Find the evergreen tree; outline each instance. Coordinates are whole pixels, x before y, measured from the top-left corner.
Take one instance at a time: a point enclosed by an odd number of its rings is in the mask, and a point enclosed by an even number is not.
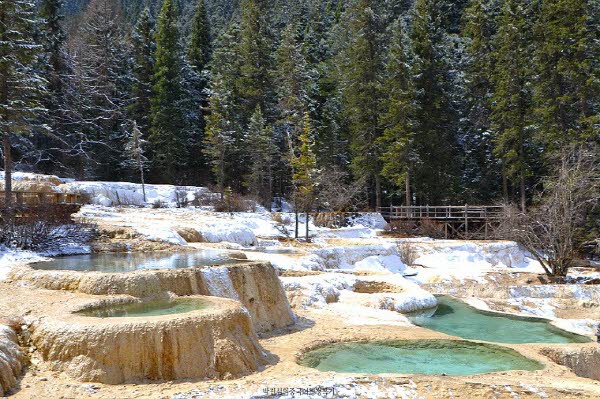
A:
[[[313,80],[299,40],[296,26],[291,22],[285,29],[282,35],[281,42],[275,53],[276,68],[273,74],[277,97],[278,125],[278,144],[281,155],[277,164],[275,177],[277,181],[276,185],[281,188],[289,186],[291,177],[290,161],[288,148],[295,145],[302,130],[304,113],[312,110],[312,101],[311,96],[313,89]]]
[[[306,216],[306,224],[305,236],[307,243],[309,240],[309,214],[315,201],[317,174],[318,173],[316,159],[313,149],[314,144],[312,127],[309,114],[305,112],[304,117],[303,130],[299,137],[300,144],[297,150],[297,154],[293,156],[292,161],[294,189],[294,197],[296,212],[300,211],[304,211]],[[296,217],[296,239],[298,236],[298,221]]]
[[[64,18],[62,12],[63,4],[62,0],[42,0],[39,6],[40,25],[38,23],[37,41],[43,48],[36,68],[47,83],[47,90],[42,99],[42,105],[47,111],[39,122],[48,128],[34,128],[26,153],[20,153],[22,162],[29,163],[38,171],[45,173],[72,175],[82,157],[85,139],[82,135],[83,122],[79,110],[81,98],[74,75],[72,58],[66,50],[66,41],[67,37],[62,27]]]
[[[493,86],[491,78],[494,66],[492,40],[496,30],[495,21],[496,9],[493,7],[494,3],[486,0],[471,0],[463,16],[464,28],[462,32],[466,39],[466,57],[464,82],[466,87],[465,109],[462,125],[464,136],[463,142],[464,166],[463,179],[462,183],[465,200],[483,200],[487,202],[495,198],[499,191],[500,185],[500,170],[499,163],[493,153],[494,146],[491,131],[491,106],[493,91]]]
[[[146,197],[144,173],[145,169],[146,169],[148,160],[145,155],[145,147],[147,143],[143,138],[142,133],[138,126],[136,121],[134,121],[132,129],[125,146],[125,150],[127,157],[125,164],[126,167],[133,169],[139,172],[140,176],[140,180],[142,187],[144,201],[147,201]]]
[[[190,44],[188,50],[188,60],[191,66],[199,73],[200,73],[206,69],[210,60],[211,49],[210,30],[206,11],[205,0],[199,0],[197,9],[194,18],[192,28]]]
[[[514,186],[518,185],[521,209],[525,211],[526,199],[526,180],[530,171],[530,162],[531,132],[529,128],[529,122],[531,106],[531,94],[529,89],[530,65],[529,29],[526,19],[526,10],[522,2],[515,0],[505,0],[498,23],[498,32],[495,38],[495,53],[496,65],[493,76],[494,90],[492,106],[492,119],[495,138],[495,153],[502,161],[503,171],[505,178],[511,181]],[[505,182],[503,191],[506,199],[508,196],[508,188]]]
[[[598,129],[599,116],[600,68],[597,61],[600,57],[598,38],[598,13],[594,14],[594,2],[583,0],[556,0],[542,2],[540,13],[535,26],[535,50],[534,54],[536,78],[534,84],[536,126],[538,126],[538,138],[547,148],[547,156],[555,154],[566,145],[583,141],[590,138],[597,139],[600,133]]]
[[[132,36],[133,64],[133,84],[132,93],[133,101],[130,107],[131,115],[138,127],[142,132],[148,133],[150,126],[149,118],[151,111],[150,100],[152,96],[152,81],[154,73],[154,68],[155,60],[154,55],[155,51],[154,36],[154,22],[147,7],[140,14]]]
[[[208,64],[210,60],[211,52],[210,30],[204,0],[200,0],[192,23],[191,39],[187,51],[187,62],[189,66],[186,69],[185,79],[187,83],[187,110],[190,140],[188,152],[193,155],[190,160],[189,168],[194,176],[194,182],[204,180],[206,162],[204,158],[202,149],[206,124],[207,92],[209,80]]]
[[[241,24],[240,29],[239,56],[241,61],[240,70],[240,75],[237,81],[237,89],[239,96],[241,117],[245,126],[258,105],[268,119],[272,113],[269,101],[272,97],[272,88],[269,72],[272,68],[271,53],[271,40],[266,18],[267,10],[262,8],[260,0],[243,0],[241,4]]]
[[[3,140],[3,150],[5,178],[4,188],[5,194],[5,206],[10,208],[12,201],[12,190],[11,173],[12,169],[11,146],[11,136],[15,134],[24,134],[30,132],[31,124],[44,110],[40,101],[40,97],[45,91],[45,81],[34,68],[36,57],[42,49],[34,40],[33,36],[37,22],[34,3],[27,0],[0,0],[0,130]]]
[[[273,193],[273,165],[276,148],[273,141],[273,127],[267,126],[261,110],[258,106],[250,121],[248,129],[248,140],[252,145],[250,174],[247,179],[249,192],[257,198],[265,206],[269,209],[271,208]]]
[[[381,100],[382,93],[381,78],[383,66],[380,41],[381,28],[375,0],[355,0],[350,5],[345,18],[350,36],[349,40],[340,56],[340,74],[344,114],[347,119],[350,137],[351,165],[356,178],[367,177],[374,186],[375,198],[374,206],[381,206],[380,150],[377,145],[377,139],[381,136],[382,130],[378,122],[382,107]]]
[[[151,127],[149,141],[151,147],[153,168],[156,179],[163,182],[176,182],[180,171],[184,168],[187,159],[186,146],[187,142],[185,121],[182,109],[183,92],[181,71],[182,63],[179,45],[179,37],[177,25],[177,11],[173,0],[164,0],[157,23],[156,46],[156,58],[153,89],[153,95],[151,99]]]
[[[242,184],[231,184],[241,181],[240,176],[245,175],[244,162],[239,153],[244,144],[238,109],[236,85],[236,80],[239,70],[239,58],[237,50],[239,37],[239,31],[235,23],[218,38],[218,45],[211,62],[211,79],[209,87],[210,96],[208,100],[208,115],[206,119],[206,127],[203,152],[210,162],[212,171],[216,181],[218,189],[222,196],[227,185],[233,185],[240,188]]]
[[[445,50],[448,46],[447,38],[443,29],[440,0],[416,0],[411,38],[415,55],[414,69],[414,82],[417,93],[418,116],[417,121],[418,134],[415,138],[418,161],[414,166],[414,187],[417,199],[422,204],[438,204],[450,199],[455,195],[457,179],[457,165],[456,112],[451,101],[449,67]]]
[[[412,78],[412,72],[409,65],[410,59],[408,44],[409,39],[406,35],[401,21],[397,21],[394,25],[394,34],[386,67],[386,77],[383,84],[385,96],[384,106],[388,111],[381,116],[381,122],[385,129],[384,133],[380,140],[383,149],[381,158],[383,166],[382,174],[393,182],[397,186],[404,185],[405,195],[405,205],[411,205],[412,201],[411,188],[411,165],[415,163],[417,159],[415,148],[415,140],[416,128],[415,123],[416,113],[415,94]]]

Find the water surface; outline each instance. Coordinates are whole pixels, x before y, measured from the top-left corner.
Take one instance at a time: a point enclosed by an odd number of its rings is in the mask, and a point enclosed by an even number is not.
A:
[[[307,352],[304,357],[300,360],[300,364],[323,371],[376,374],[381,373],[466,375],[511,370],[539,370],[544,367],[541,363],[527,358],[512,349],[489,344],[476,343],[467,341],[445,340],[413,340],[409,341],[381,341],[340,343],[329,345]]]
[[[176,298],[174,299],[160,299],[149,301],[127,303],[125,304],[112,304],[105,306],[92,308],[81,310],[75,313],[85,316],[103,318],[116,317],[145,317],[185,313],[206,308],[208,307],[208,302],[198,298]]]
[[[128,272],[147,269],[178,269],[203,266],[211,266],[235,263],[240,261],[228,257],[226,252],[215,250],[203,250],[199,251],[172,253],[153,252],[143,253],[103,253],[60,257],[46,262],[41,262],[30,264],[34,269],[45,270],[97,271],[102,272]]]
[[[433,316],[421,315],[409,316],[412,322],[419,326],[447,334],[468,339],[506,343],[579,343],[590,342],[589,338],[565,331],[551,325],[547,320],[535,318],[523,317],[479,310],[466,304],[462,301],[446,296],[438,296],[438,305]]]

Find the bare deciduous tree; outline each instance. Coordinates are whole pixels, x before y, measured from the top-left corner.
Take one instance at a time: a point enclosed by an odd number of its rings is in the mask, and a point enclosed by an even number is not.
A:
[[[505,217],[507,235],[521,244],[540,262],[548,276],[559,282],[565,277],[575,258],[577,249],[576,243],[579,230],[585,223],[587,217],[592,210],[599,205],[600,195],[600,180],[599,149],[597,145],[585,146],[581,145],[565,149],[556,161],[556,170],[555,175],[543,180],[544,189],[539,195],[535,205],[528,214],[520,214],[514,210],[508,211]]]

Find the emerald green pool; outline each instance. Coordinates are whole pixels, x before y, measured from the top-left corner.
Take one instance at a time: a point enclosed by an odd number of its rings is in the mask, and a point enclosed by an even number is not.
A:
[[[81,310],[75,313],[85,316],[103,318],[116,317],[148,317],[184,313],[204,309],[208,307],[208,302],[197,298],[178,298],[174,299],[159,299],[155,300],[122,304],[115,304]]]
[[[299,364],[323,371],[332,371],[346,373],[366,373],[373,374],[386,373],[467,375],[512,370],[525,370],[530,371],[543,369],[543,364],[527,358],[512,349],[489,344],[476,343],[467,341],[445,340],[411,340],[409,341],[382,341],[339,343],[329,345],[307,352]]]
[[[426,328],[447,334],[468,339],[506,343],[579,343],[590,342],[589,338],[567,332],[551,325],[547,320],[535,318],[523,317],[478,310],[457,299],[445,296],[438,296],[438,305],[434,315],[429,317],[420,315],[409,317],[414,324]]]

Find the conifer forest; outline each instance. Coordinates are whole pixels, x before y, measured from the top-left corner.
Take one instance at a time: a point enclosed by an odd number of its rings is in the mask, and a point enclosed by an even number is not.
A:
[[[318,199],[321,191],[347,189],[363,209],[392,204],[430,205],[509,202],[524,207],[533,200],[561,153],[574,146],[591,146],[600,139],[600,55],[599,2],[592,0],[230,0],[39,0],[0,0],[0,125],[3,142],[4,168],[65,176],[81,180],[139,181],[145,173],[147,182],[215,187],[218,192],[230,191],[255,197],[262,203],[297,193],[297,200],[313,208],[328,207]]]

